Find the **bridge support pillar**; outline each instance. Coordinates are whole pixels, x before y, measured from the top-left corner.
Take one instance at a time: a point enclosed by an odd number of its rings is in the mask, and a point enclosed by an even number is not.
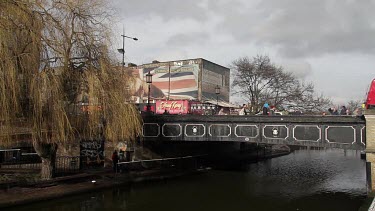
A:
[[[365,115],[364,114],[366,121],[366,173],[367,181],[368,193],[372,193],[371,194],[375,193],[375,110],[371,111],[366,110]]]

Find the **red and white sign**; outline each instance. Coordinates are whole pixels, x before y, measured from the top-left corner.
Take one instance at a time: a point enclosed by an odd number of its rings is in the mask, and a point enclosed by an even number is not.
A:
[[[170,101],[166,100],[168,101],[156,101],[156,114],[164,114],[167,110],[167,113],[172,114],[187,114],[189,111],[189,101],[187,100],[176,100]]]

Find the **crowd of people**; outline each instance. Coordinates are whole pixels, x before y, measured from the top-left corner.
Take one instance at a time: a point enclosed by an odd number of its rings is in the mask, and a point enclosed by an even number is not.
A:
[[[211,106],[207,106],[205,110],[206,106],[202,106],[204,111],[205,112],[200,113],[188,112],[187,114],[211,115],[265,115],[269,116],[278,115],[302,115],[303,113],[302,111],[296,110],[291,111],[285,110],[280,111],[273,105],[268,104],[266,101],[261,108],[262,109],[256,108],[249,108],[248,104],[244,104],[238,108],[232,107],[220,107],[216,105],[216,107]],[[349,115],[362,116],[362,108],[356,108],[352,111],[345,106],[341,106],[339,110],[337,107],[331,107],[327,110],[321,113],[314,113],[308,112],[308,114],[313,115]],[[166,115],[170,115],[169,109],[165,109],[162,114]],[[183,115],[180,111],[179,115]]]
[[[257,113],[254,114],[257,115],[266,115],[270,116],[277,115],[302,115],[302,112],[294,111],[295,112],[280,111],[274,106],[269,105],[266,101],[262,107],[261,111]],[[361,116],[362,114],[362,110],[361,108],[357,108],[352,111],[348,108],[345,106],[341,106],[340,110],[339,111],[336,107],[332,107],[328,109],[328,112],[324,112],[320,115],[352,115]],[[247,104],[243,104],[240,109],[239,108],[235,114],[242,115],[250,115],[255,113],[251,111],[250,110]],[[221,108],[217,114],[218,115],[228,115],[228,111],[227,113],[224,108]]]
[[[331,115],[354,115],[358,116],[362,115],[362,109],[358,108],[357,108],[352,112],[351,113],[350,109],[346,108],[346,106],[341,106],[340,112],[336,107],[333,107],[328,109],[328,113]],[[324,113],[323,111],[323,115],[326,115],[325,111]]]
[[[266,102],[263,106],[261,112],[257,113],[257,115],[276,115],[281,113],[276,109],[276,107],[275,106],[271,106]],[[247,105],[248,104],[243,104],[243,105],[241,109],[238,114],[241,115],[250,115],[251,113]]]

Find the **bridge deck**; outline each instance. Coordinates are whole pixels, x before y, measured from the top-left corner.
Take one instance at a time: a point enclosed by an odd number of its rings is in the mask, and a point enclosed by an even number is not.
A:
[[[365,149],[365,121],[363,118],[354,116],[208,116],[186,115],[150,115],[142,117],[144,121],[143,130],[144,141],[228,141],[232,142],[234,141],[255,143],[276,144],[296,145],[322,147],[342,148],[347,149]]]

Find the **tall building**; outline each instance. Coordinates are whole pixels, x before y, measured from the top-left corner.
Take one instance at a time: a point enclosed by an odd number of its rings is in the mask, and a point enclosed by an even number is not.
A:
[[[224,101],[229,102],[230,82],[230,69],[226,67],[219,65],[201,58],[193,59],[162,62],[154,61],[152,63],[126,68],[132,70],[132,73],[135,77],[135,81],[132,87],[133,95],[133,99],[137,98],[139,102],[144,102],[148,95],[148,86],[146,83],[146,74],[152,74],[152,80],[150,98],[153,99],[164,99],[175,100],[184,99],[201,101],[214,100],[218,97],[220,101]],[[220,87],[220,94],[216,95],[215,88],[216,86]]]

